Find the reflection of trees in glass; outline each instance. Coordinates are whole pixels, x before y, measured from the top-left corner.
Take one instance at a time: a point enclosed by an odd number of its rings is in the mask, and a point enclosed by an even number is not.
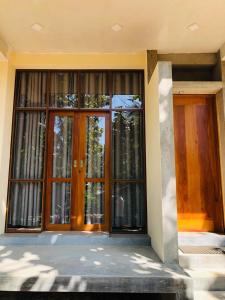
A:
[[[92,117],[87,117],[86,130],[86,178],[102,178],[104,175],[105,146],[105,117],[90,116]],[[102,216],[103,208],[103,183],[89,183],[86,185],[85,204],[85,223],[90,224],[98,223],[99,224],[103,222],[103,214]]]
[[[143,144],[142,121],[142,115],[140,112],[128,111],[118,111],[113,113],[112,121],[113,137],[113,177],[119,179],[139,179],[143,177],[143,153],[142,148]]]
[[[54,120],[54,140],[53,163],[53,177],[71,177],[71,170],[72,148],[72,118],[70,117],[62,117],[56,116]]]
[[[59,93],[51,95],[52,100],[51,101],[52,105],[58,107],[77,107],[78,99],[76,94],[74,94]]]
[[[17,114],[16,121],[16,132],[15,136],[16,140],[16,143],[14,147],[14,158],[13,169],[14,177],[16,178],[39,179],[43,177],[43,159],[45,143],[45,113],[39,113],[21,112]]]
[[[70,223],[70,206],[71,198],[71,184],[69,183],[53,183],[52,188],[52,199],[51,210],[50,223],[55,224],[66,224]]]
[[[102,224],[104,221],[104,184],[102,183],[92,183],[90,182],[86,184],[85,197],[85,224]]]
[[[100,178],[104,176],[104,166],[105,144],[105,119],[106,118],[102,117],[92,116],[94,117],[87,117],[86,130],[86,174],[88,178],[96,178],[94,177]]]
[[[71,177],[72,148],[72,129],[73,119],[70,117],[65,117],[55,116],[54,123],[54,133],[53,166],[53,177],[58,177],[67,178]],[[52,192],[52,205],[51,222],[55,224],[60,224],[69,223],[70,213],[70,184],[64,183],[60,184],[54,182]]]
[[[83,97],[83,101],[82,106],[89,108],[109,108],[110,98],[109,96],[105,95],[98,95],[100,94],[95,95],[89,94],[85,94]]]

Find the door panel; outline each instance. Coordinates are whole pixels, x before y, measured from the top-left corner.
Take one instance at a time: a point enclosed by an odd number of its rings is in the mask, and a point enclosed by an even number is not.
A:
[[[215,105],[213,97],[205,96],[181,95],[183,96],[174,96],[174,126],[176,165],[177,195],[178,223],[178,229],[181,231],[221,231],[223,228],[222,205],[221,190],[220,167],[218,146],[217,125]]]
[[[47,195],[45,226],[49,230],[108,230],[109,190],[109,117],[107,113],[95,112],[86,113],[72,112],[56,112],[50,114],[48,153]]]
[[[77,198],[73,186],[73,182],[76,180],[73,166],[74,150],[77,143],[75,134],[74,133],[76,130],[74,113],[67,112],[51,113],[50,116],[48,149],[47,195],[46,204],[46,210],[45,225],[47,230],[69,230],[71,227],[71,221],[74,198]]]
[[[107,113],[89,112],[91,113],[80,113],[80,118],[79,122],[80,126],[79,153],[80,160],[79,163],[79,182],[80,188],[79,188],[78,217],[77,227],[80,230],[108,230],[109,224],[108,216],[109,206],[109,117]]]

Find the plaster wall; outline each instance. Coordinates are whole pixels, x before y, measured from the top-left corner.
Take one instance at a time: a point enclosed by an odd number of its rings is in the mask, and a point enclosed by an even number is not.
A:
[[[147,164],[147,195],[148,233],[151,237],[152,246],[163,262],[176,262],[178,253],[177,236],[177,218],[176,195],[175,161],[174,146],[173,121],[173,106],[172,83],[172,67],[170,62],[158,62],[150,81],[149,85],[146,84],[146,142]]]
[[[6,208],[7,194],[8,181],[9,161],[10,154],[11,132],[12,117],[13,105],[14,81],[15,75],[15,71],[10,64],[6,61],[0,63],[0,233],[4,233],[5,223]]]

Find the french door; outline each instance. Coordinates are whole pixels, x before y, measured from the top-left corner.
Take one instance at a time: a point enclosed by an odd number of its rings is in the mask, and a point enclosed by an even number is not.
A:
[[[47,179],[46,203],[45,212],[45,228],[48,230],[86,230],[107,231],[109,227],[109,163],[110,159],[109,148],[109,117],[108,113],[100,112],[57,112],[50,113],[49,123],[48,144]]]

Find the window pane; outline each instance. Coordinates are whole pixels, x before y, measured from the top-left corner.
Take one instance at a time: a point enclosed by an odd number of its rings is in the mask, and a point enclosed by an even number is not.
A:
[[[65,116],[55,116],[54,121],[54,129],[53,152],[53,166],[52,175],[53,177],[57,177],[70,178],[72,175],[72,156],[73,128],[73,118],[71,117]]]
[[[20,107],[41,107],[46,106],[46,92],[47,76],[47,72],[35,71],[28,72],[22,71],[18,71],[16,75],[15,95],[16,99],[16,105]]]
[[[86,177],[89,178],[100,178],[104,177],[105,157],[105,117],[103,117],[92,116],[86,118]]]
[[[113,95],[112,100],[112,108],[141,108],[143,104],[143,96],[144,92],[143,87],[143,73],[141,72],[113,72],[112,91]]]
[[[112,128],[113,132],[112,137],[113,146],[112,150],[113,156],[113,178],[118,179],[143,179],[143,158],[144,160],[143,151],[144,146],[143,139],[143,113],[135,111],[119,111],[117,112],[113,112],[112,117]]]
[[[77,81],[77,74],[78,73],[70,71],[72,72],[52,72],[51,75],[50,99],[50,106],[55,107],[62,107],[66,108],[73,107],[78,107],[78,102]]]
[[[70,219],[71,199],[71,184],[69,183],[53,183],[52,186],[51,208],[50,221],[51,224],[68,224],[70,223]]]
[[[112,198],[112,215],[113,213],[112,220],[113,224],[112,225],[113,229],[120,229],[125,231],[128,230],[135,230],[137,231],[142,230],[145,225],[145,221],[144,192],[144,187],[142,184],[130,183],[117,183],[113,185]]]
[[[86,72],[80,74],[81,94],[81,107],[86,108],[109,108],[110,104],[110,98],[108,88],[108,74],[105,72]]]
[[[11,187],[9,203],[9,207],[8,226],[10,228],[15,227],[37,228],[41,227],[41,221],[42,199],[42,183],[11,183]]]
[[[12,174],[13,178],[18,179],[39,179],[43,178],[44,152],[45,142],[45,138],[46,122],[45,113],[35,112],[16,112],[15,128],[13,148],[13,157]]]
[[[85,220],[84,224],[103,224],[104,222],[104,183],[97,183],[87,182],[85,188]]]

